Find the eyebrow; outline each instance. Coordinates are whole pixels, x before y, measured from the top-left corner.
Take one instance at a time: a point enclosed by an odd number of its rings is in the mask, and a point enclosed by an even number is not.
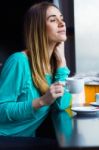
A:
[[[51,15],[46,18],[49,19],[51,17],[56,17],[56,15]],[[61,17],[63,17],[62,13],[60,16]]]

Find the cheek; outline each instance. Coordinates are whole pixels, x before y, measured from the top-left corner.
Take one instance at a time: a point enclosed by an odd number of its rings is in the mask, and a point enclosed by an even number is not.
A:
[[[49,26],[47,29],[47,34],[48,36],[52,34],[52,30]]]
[[[48,36],[51,35],[55,34],[55,30],[56,28],[54,26],[50,25],[51,26],[47,26],[47,32]]]

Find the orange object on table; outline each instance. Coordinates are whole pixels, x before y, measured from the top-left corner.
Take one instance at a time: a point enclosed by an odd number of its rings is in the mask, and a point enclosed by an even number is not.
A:
[[[86,103],[95,102],[96,101],[95,98],[95,94],[98,93],[99,93],[99,85],[85,85],[85,99]]]

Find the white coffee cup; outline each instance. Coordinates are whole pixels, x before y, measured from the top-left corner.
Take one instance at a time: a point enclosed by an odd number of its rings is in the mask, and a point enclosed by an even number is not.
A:
[[[96,93],[95,98],[97,103],[99,104],[99,93]]]
[[[69,92],[74,94],[79,93],[81,93],[83,91],[84,87],[84,80],[82,79],[72,78],[68,78],[66,83],[66,87]]]

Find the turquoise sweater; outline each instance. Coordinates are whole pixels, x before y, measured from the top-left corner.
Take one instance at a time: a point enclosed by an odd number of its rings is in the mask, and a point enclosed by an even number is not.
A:
[[[31,73],[31,69],[30,69],[28,57],[22,52],[16,52],[9,57],[5,63],[0,76],[0,135],[9,136],[26,136],[31,137],[35,136],[35,132],[36,130],[46,117],[48,113],[51,108],[54,109],[61,110],[65,109],[70,106],[71,95],[68,93],[64,92],[64,95],[56,100],[51,106],[44,106],[38,109],[33,108],[32,103],[32,101],[40,97],[41,95],[39,91],[35,86],[32,80]],[[54,77],[54,80],[52,80],[52,76],[50,74],[46,74],[46,79],[49,85],[54,82],[59,81],[64,81],[68,78],[69,71],[67,67],[61,67],[63,68],[58,68]]]

